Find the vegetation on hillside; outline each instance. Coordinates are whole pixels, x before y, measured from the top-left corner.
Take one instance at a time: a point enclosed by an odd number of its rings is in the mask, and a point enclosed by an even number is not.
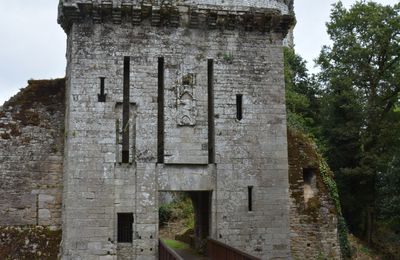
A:
[[[169,203],[163,203],[159,208],[159,224],[161,228],[165,226],[170,222],[173,222],[179,220],[184,220],[184,227],[187,229],[194,229],[194,211],[191,199],[186,193],[180,192],[170,192],[173,196],[173,200]]]
[[[359,1],[347,10],[340,1],[333,6],[327,29],[332,41],[332,46],[324,46],[317,60],[321,70],[317,75],[310,75],[307,71],[304,60],[289,49],[285,50],[288,120],[289,126],[303,131],[315,139],[320,149],[334,173],[338,187],[343,215],[351,232],[368,244],[376,248],[387,258],[394,259],[400,255],[400,98],[400,4],[392,6],[385,6],[372,2]]]

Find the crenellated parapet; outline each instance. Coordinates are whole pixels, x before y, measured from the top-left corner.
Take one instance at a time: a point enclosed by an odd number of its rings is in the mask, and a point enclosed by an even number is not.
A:
[[[129,23],[136,25],[147,23],[152,26],[167,27],[178,27],[183,26],[191,28],[220,29],[232,30],[237,29],[242,29],[248,31],[273,32],[280,33],[284,36],[293,25],[295,21],[294,15],[291,9],[291,0],[203,0],[177,0],[173,1],[161,0],[118,0],[65,0],[60,2],[58,21],[67,33],[74,22],[75,23],[92,21],[94,23],[112,23],[116,24]]]

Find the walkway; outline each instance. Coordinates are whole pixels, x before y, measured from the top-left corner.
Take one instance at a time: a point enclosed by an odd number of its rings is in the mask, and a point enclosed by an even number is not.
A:
[[[179,255],[185,260],[206,260],[210,259],[197,253],[195,249],[191,248],[188,244],[175,240],[167,239],[162,239],[163,243],[178,254]]]
[[[180,255],[184,260],[207,260],[210,259],[204,256],[200,255],[192,249],[190,248],[188,249],[174,249],[174,251]]]

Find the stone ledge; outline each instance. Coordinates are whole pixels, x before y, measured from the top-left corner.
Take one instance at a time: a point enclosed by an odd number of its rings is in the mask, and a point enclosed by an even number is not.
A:
[[[151,5],[134,5],[130,3],[124,3],[119,7],[113,7],[112,2],[102,2],[102,4],[85,3],[73,4],[69,4],[65,3],[60,5],[60,9],[58,21],[67,33],[69,31],[73,23],[93,22],[94,23],[112,23],[116,24],[127,23],[131,23],[136,26],[146,23],[156,27],[184,27],[204,29],[211,29],[256,31],[270,33],[281,33],[284,38],[295,22],[295,18],[293,14],[282,14],[278,9],[260,8],[243,8],[239,9],[227,8],[223,6],[203,5],[197,5],[193,6],[185,5],[176,6],[168,5],[161,6]]]

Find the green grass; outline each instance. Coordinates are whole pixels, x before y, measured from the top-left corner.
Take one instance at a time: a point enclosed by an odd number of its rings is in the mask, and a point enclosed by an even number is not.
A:
[[[166,239],[162,239],[163,242],[169,247],[173,249],[181,250],[185,249],[189,249],[190,248],[189,245],[186,244],[175,240]]]

